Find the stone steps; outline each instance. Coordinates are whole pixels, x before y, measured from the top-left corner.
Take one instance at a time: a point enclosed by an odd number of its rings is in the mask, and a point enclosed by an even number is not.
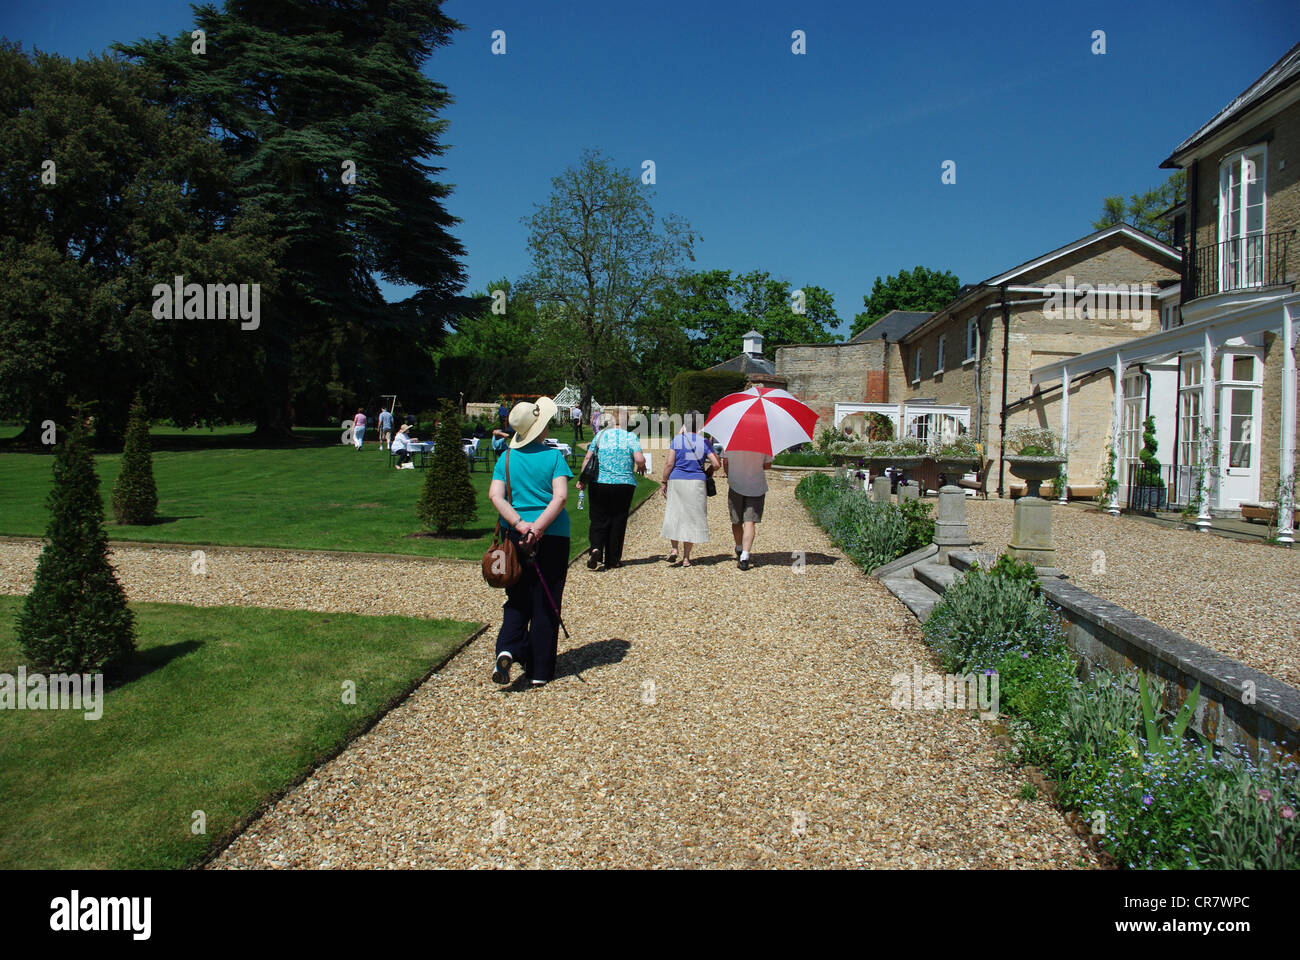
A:
[[[898,574],[881,580],[885,587],[909,609],[919,622],[924,623],[941,597],[923,583],[909,575]]]

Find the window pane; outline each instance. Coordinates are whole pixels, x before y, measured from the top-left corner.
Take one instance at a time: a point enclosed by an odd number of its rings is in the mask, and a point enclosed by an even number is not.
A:
[[[1230,460],[1228,464],[1232,467],[1249,468],[1252,464],[1253,436],[1253,390],[1233,390],[1232,395],[1230,429]]]
[[[1233,358],[1232,367],[1232,378],[1235,381],[1246,382],[1254,382],[1254,357],[1250,356],[1242,356],[1238,355]]]

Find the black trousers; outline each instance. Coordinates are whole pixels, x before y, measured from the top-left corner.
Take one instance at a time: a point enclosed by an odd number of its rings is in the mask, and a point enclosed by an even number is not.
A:
[[[591,548],[602,551],[603,562],[608,566],[613,566],[621,561],[629,512],[636,486],[632,484],[611,484],[593,483],[591,487],[591,516],[589,536]]]
[[[562,610],[562,597],[569,560],[570,538],[544,534],[537,546],[535,563],[525,563],[523,575],[514,586],[507,588],[502,621],[496,644],[496,654],[509,653],[514,660],[524,665],[526,678],[530,680],[550,681],[554,677],[559,626],[557,610]],[[550,598],[538,577],[539,571],[550,593]],[[510,535],[519,547],[519,536],[511,530]]]
[[[579,441],[583,440],[582,423],[581,419],[576,421],[572,421],[575,429],[575,440]]]

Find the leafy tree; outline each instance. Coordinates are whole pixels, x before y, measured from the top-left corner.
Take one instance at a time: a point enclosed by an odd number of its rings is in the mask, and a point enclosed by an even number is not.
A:
[[[1153,236],[1171,246],[1175,237],[1172,219],[1163,215],[1172,207],[1182,201],[1185,196],[1185,171],[1180,169],[1171,174],[1165,183],[1141,194],[1133,193],[1126,202],[1121,195],[1103,197],[1103,206],[1100,218],[1092,223],[1094,229],[1101,230],[1121,222],[1126,223]]]
[[[445,400],[440,406],[439,415],[440,421],[436,432],[434,454],[425,476],[421,495],[417,503],[417,515],[423,525],[442,537],[453,528],[463,527],[474,519],[477,513],[477,498],[468,473],[468,461],[461,446],[462,428],[458,409]]]
[[[151,524],[156,516],[158,497],[153,473],[147,411],[138,394],[130,412],[120,473],[112,491],[112,509],[119,524]]]
[[[559,371],[550,370],[545,363],[524,349],[520,331],[533,330],[539,323],[537,307],[529,298],[505,277],[471,298],[475,308],[449,321],[454,329],[432,354],[437,370],[438,385],[446,397],[464,394],[467,400],[487,401],[502,393],[555,392],[559,388],[552,385]],[[497,313],[492,291],[504,293],[504,313]]]
[[[134,652],[134,619],[110,562],[98,480],[81,416],[73,428],[61,430],[61,442],[56,445],[52,488],[48,501],[50,516],[45,545],[39,557],[32,590],[27,596],[17,620],[17,640],[30,663],[55,672],[84,672],[119,669]]]
[[[105,441],[121,438],[135,384],[143,384],[157,411],[183,425],[237,417],[258,392],[256,339],[235,319],[198,322],[154,316],[154,286],[184,275],[187,281],[260,277],[266,290],[276,283],[277,246],[258,210],[236,203],[229,164],[202,124],[182,110],[160,106],[161,86],[147,70],[107,57],[76,61],[48,54],[25,55],[15,44],[0,43],[0,282],[0,411],[25,421],[24,440],[35,443],[42,420],[67,421],[71,391],[95,404],[97,428]]]
[[[960,287],[959,279],[952,272],[934,270],[918,265],[911,271],[904,270],[883,279],[877,275],[870,294],[864,296],[864,311],[855,315],[850,336],[856,336],[892,310],[934,312],[954,300]]]
[[[586,409],[601,375],[617,370],[628,355],[636,323],[659,288],[675,274],[682,259],[692,260],[694,236],[686,222],[670,215],[658,219],[642,184],[597,151],[586,150],[578,164],[552,179],[552,195],[526,219],[533,268],[522,284],[539,307],[539,339],[553,363],[582,387],[581,406]]]
[[[833,332],[840,324],[829,291],[813,285],[803,285],[803,311],[797,313],[790,282],[774,278],[766,271],[755,270],[733,277],[727,274],[726,294],[730,309],[705,315],[698,330],[697,359],[703,367],[719,363],[736,356],[741,350],[743,335],[752,329],[763,335],[764,357],[774,359],[777,346],[804,343],[830,343],[838,338]]]
[[[468,308],[458,293],[464,282],[461,245],[449,232],[458,221],[443,206],[451,188],[437,179],[447,121],[438,115],[451,100],[445,87],[422,73],[435,48],[448,44],[460,24],[442,14],[441,0],[323,3],[312,0],[227,0],[221,10],[208,3],[195,7],[195,26],[206,32],[206,52],[195,55],[189,27],[172,40],[161,37],[118,47],[162,74],[175,101],[199,111],[236,164],[241,199],[266,208],[288,248],[281,261],[286,280],[263,307],[261,372],[266,382],[258,415],[258,432],[284,436],[295,391],[334,380],[354,395],[373,396],[388,383],[428,382],[432,366],[427,352],[443,338],[443,321]],[[401,303],[385,303],[374,277],[419,289]]]

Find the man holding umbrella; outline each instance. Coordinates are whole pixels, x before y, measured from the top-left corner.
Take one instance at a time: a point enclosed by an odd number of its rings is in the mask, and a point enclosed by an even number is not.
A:
[[[784,390],[756,386],[723,398],[713,405],[703,430],[723,441],[723,476],[729,480],[729,510],[739,570],[748,570],[752,566],[751,553],[757,525],[761,521],[767,488],[765,471],[770,469],[775,454],[797,444],[811,442],[817,419],[817,413]]]
[[[755,537],[757,524],[761,522],[767,489],[765,471],[769,470],[773,461],[773,456],[753,451],[724,449],[722,474],[729,484],[728,505],[739,570],[746,571],[752,566],[750,553]]]

